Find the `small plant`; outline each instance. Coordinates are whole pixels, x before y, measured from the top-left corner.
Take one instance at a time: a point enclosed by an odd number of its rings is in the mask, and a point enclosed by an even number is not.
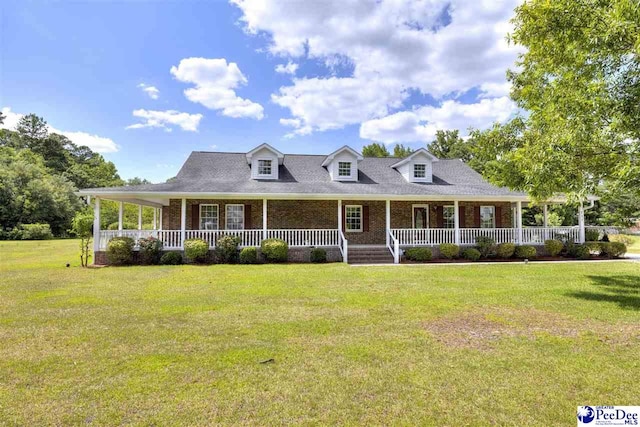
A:
[[[477,249],[473,248],[466,248],[462,253],[462,257],[466,259],[471,261],[475,261],[479,260],[481,256],[481,252]]]
[[[313,263],[323,263],[327,262],[327,254],[325,249],[323,248],[313,248],[310,253],[310,261]]]
[[[585,232],[585,240],[589,242],[593,242],[598,241],[600,236],[600,232],[598,230],[590,229],[586,229]]]
[[[417,247],[413,248],[410,248],[405,251],[405,257],[409,260],[419,262],[431,261],[432,257],[432,251],[430,248],[422,247]]]
[[[603,235],[602,239],[600,240],[603,242],[609,242],[610,240],[608,234],[605,232]]]
[[[166,252],[161,256],[160,260],[160,264],[165,265],[181,265],[183,262],[183,258],[181,253],[177,252]]]
[[[156,264],[160,261],[161,253],[163,249],[163,242],[157,238],[151,237],[146,238],[140,238],[138,241],[139,253],[140,261],[144,264]]]
[[[460,250],[459,246],[454,244],[449,243],[439,244],[439,251],[441,256],[448,259],[453,259],[458,257],[460,252]]]
[[[621,257],[626,253],[627,249],[626,244],[619,242],[606,242],[601,244],[602,254],[608,257],[615,258]]]
[[[266,239],[261,242],[261,251],[263,255],[268,262],[286,262],[288,258],[288,244],[284,240],[278,239]]]
[[[502,243],[497,246],[496,250],[496,254],[498,258],[507,259],[507,258],[511,258],[514,254],[516,247],[516,245],[512,243]]]
[[[126,265],[131,264],[133,257],[134,240],[129,237],[115,237],[108,241],[106,254],[108,262],[113,265]]]
[[[571,243],[567,245],[567,256],[578,259],[589,259],[591,255],[590,251],[588,246],[584,244],[579,244]]]
[[[608,236],[610,242],[619,242],[624,244],[628,246],[632,244],[633,241],[632,241],[631,237],[623,234],[619,234],[615,235],[612,235]]]
[[[240,252],[239,256],[239,260],[241,264],[256,264],[257,262],[257,248],[255,247],[244,247]]]
[[[609,243],[603,242],[596,242],[590,241],[592,242],[585,242],[585,244],[584,244],[592,255],[600,255],[602,252],[603,246],[609,245]]]
[[[240,237],[234,236],[222,236],[216,243],[215,252],[216,260],[221,263],[237,263],[238,261],[239,250],[238,248],[241,241]]]
[[[138,229],[138,225],[133,223],[127,222],[123,222],[122,230],[134,230]],[[118,222],[110,223],[107,227],[108,230],[118,230]]]
[[[53,237],[49,224],[43,223],[37,223],[33,224],[23,224],[18,227],[21,231],[21,240],[45,240],[52,239]]]
[[[72,221],[72,227],[70,231],[80,239],[80,249],[81,267],[87,267],[91,255],[90,244],[92,236],[93,220],[93,215],[87,211],[81,211],[76,213]]]
[[[486,258],[490,256],[494,253],[496,244],[495,240],[487,236],[477,236],[475,240],[476,244],[476,248],[480,253],[482,258]]]
[[[564,248],[564,245],[562,241],[554,239],[550,239],[552,240],[546,240],[544,244],[546,252],[548,253],[548,255],[553,257],[557,256],[561,253]]]
[[[207,242],[201,239],[186,239],[184,242],[184,249],[185,257],[191,262],[197,263],[201,263],[205,261],[208,253],[209,246]]]
[[[528,245],[520,245],[522,246],[517,246],[515,250],[515,255],[517,258],[524,259],[528,259],[535,258],[537,254],[535,247]]]

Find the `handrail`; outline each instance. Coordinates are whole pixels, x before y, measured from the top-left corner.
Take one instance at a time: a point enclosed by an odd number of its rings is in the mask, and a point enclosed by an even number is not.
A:
[[[400,255],[399,242],[398,240],[390,229],[388,229],[387,232],[390,238],[389,240],[389,244],[387,244],[387,247],[390,251],[393,256],[395,265],[399,263]]]
[[[343,233],[342,230],[339,230],[339,234],[338,245],[343,258],[343,262],[346,263],[348,262],[348,242]]]

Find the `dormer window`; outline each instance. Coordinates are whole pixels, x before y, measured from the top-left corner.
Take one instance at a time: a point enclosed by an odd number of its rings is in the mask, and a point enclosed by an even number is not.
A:
[[[439,160],[425,149],[422,148],[415,151],[407,157],[391,165],[391,167],[397,170],[407,182],[420,183],[429,183],[433,182],[433,163]]]
[[[258,175],[261,176],[271,176],[272,174],[272,160],[267,160],[262,159],[258,160]]]
[[[351,171],[352,163],[350,162],[339,162],[338,165],[338,173],[339,177],[350,177],[351,175]]]
[[[416,163],[415,165],[414,163],[414,178],[423,179],[426,177],[426,164],[420,164]]]

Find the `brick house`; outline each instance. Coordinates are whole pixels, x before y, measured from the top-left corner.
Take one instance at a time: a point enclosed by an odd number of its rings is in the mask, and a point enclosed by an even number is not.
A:
[[[584,217],[582,209],[578,227],[522,227],[522,205],[531,202],[526,194],[492,185],[460,160],[438,159],[423,148],[404,158],[369,158],[346,146],[328,155],[286,155],[267,144],[263,144],[247,153],[193,152],[175,178],[165,183],[121,187],[84,189],[77,194],[93,197],[95,213],[94,231],[96,259],[100,260],[108,240],[115,235],[145,236],[151,234],[163,240],[166,249],[181,250],[184,239],[201,237],[213,247],[220,236],[227,234],[240,236],[243,246],[259,246],[262,239],[274,237],[284,239],[290,244],[290,260],[306,260],[310,247],[325,247],[331,260],[377,259],[398,262],[403,249],[412,246],[436,246],[442,243],[473,245],[477,236],[487,235],[499,242],[542,244],[549,236],[560,233],[579,241],[584,240]],[[100,199],[154,207],[154,230],[123,230],[121,214],[119,230],[100,230]]]

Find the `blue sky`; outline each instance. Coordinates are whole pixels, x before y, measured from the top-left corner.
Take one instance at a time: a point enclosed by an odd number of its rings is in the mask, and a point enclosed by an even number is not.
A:
[[[513,63],[517,50],[504,42],[514,4],[498,2],[452,2],[421,0],[413,2],[337,2],[295,3],[239,1],[235,2],[9,2],[2,5],[0,31],[0,107],[8,117],[5,126],[10,128],[21,115],[33,112],[45,118],[53,129],[93,148],[115,163],[123,177],[142,176],[158,183],[176,174],[187,155],[194,150],[247,151],[265,141],[286,153],[327,153],[347,143],[358,150],[371,141],[420,147],[432,140],[435,129],[459,129],[464,133],[469,126],[485,128],[495,121],[504,121],[515,112],[503,74]]]

